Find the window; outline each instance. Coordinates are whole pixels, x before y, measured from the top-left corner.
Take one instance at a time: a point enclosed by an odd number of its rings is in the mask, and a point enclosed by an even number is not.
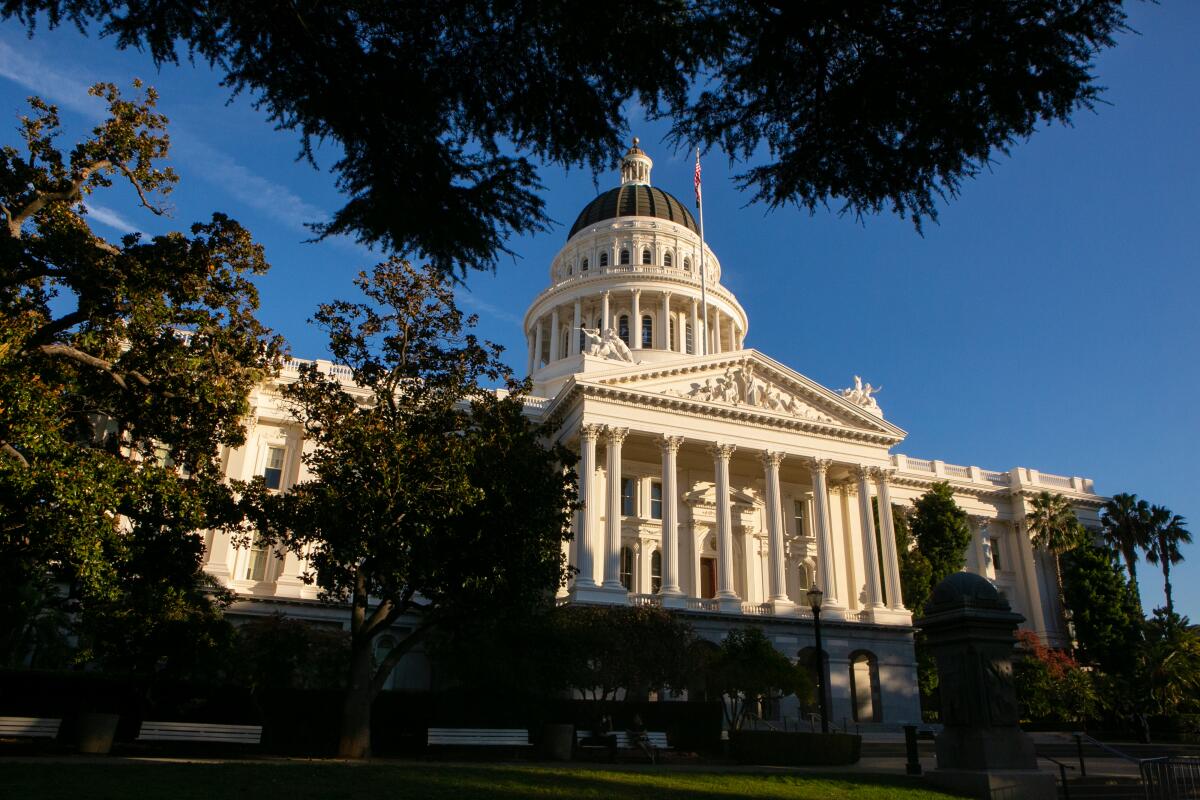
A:
[[[608,253],[602,252],[599,257],[599,267],[608,267]]]
[[[642,253],[642,265],[652,265],[652,254],[650,248],[645,248]]]
[[[620,265],[630,265],[630,253],[628,249],[621,249],[620,256]]]
[[[623,478],[621,482],[621,513],[625,516],[632,516],[635,514],[634,501],[634,478]]]
[[[665,267],[672,267],[672,255],[669,251],[664,254],[663,263]]]
[[[652,481],[650,487],[650,518],[659,520],[663,519],[662,498],[662,485],[660,481]]]
[[[662,587],[662,555],[660,550],[655,549],[651,557],[651,592],[656,594],[660,592]]]
[[[620,582],[627,591],[633,591],[633,552],[631,548],[624,546],[621,551]]]
[[[691,271],[691,263],[690,258],[685,258],[683,263],[683,267],[685,271]]]
[[[244,576],[245,580],[260,581],[265,579],[268,556],[267,550],[263,542],[256,537],[255,541],[248,554]]]
[[[643,348],[653,348],[653,317],[649,316],[643,316],[641,330],[641,343]]]
[[[619,316],[618,325],[618,333],[619,337],[626,345],[630,345],[629,317],[625,315]]]
[[[268,447],[265,465],[263,473],[266,488],[274,490],[279,490],[281,486],[282,470],[285,454],[285,448],[281,447]]]
[[[686,350],[688,354],[695,354],[695,345],[692,325],[688,323],[685,328]]]
[[[805,504],[803,500],[793,500],[794,522],[794,530],[796,536],[805,536],[804,519],[804,508]]]
[[[1002,568],[1000,541],[996,538],[990,538],[989,542],[991,554],[991,558],[992,566],[995,571],[1000,571]]]
[[[589,259],[585,257],[582,259],[581,266],[581,272],[589,270]]]

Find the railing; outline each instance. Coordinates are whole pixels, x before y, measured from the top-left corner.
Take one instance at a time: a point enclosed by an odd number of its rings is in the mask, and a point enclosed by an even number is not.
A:
[[[933,472],[933,463],[929,460],[920,459],[909,457],[907,460],[908,469],[912,471],[925,472]]]
[[[1038,478],[1038,483],[1063,488],[1071,489],[1073,486],[1071,479],[1068,477],[1039,473]]]
[[[1011,479],[1009,473],[989,470],[981,470],[981,475],[985,480],[994,484],[1006,486],[1010,485]]]
[[[969,467],[947,464],[944,467],[944,473],[949,476],[965,478],[970,478],[970,471]]]
[[[661,596],[654,594],[629,594],[629,604],[634,606],[645,607],[662,607],[662,600]]]
[[[1179,798],[1200,798],[1200,757],[1190,756],[1171,756],[1141,760],[1140,772],[1147,800],[1163,800]]]
[[[315,364],[319,372],[342,378],[350,379],[352,376],[352,370],[349,366],[337,364],[322,360],[288,358],[283,365],[283,371],[299,372],[298,371],[302,365]]]
[[[715,612],[719,611],[719,602],[714,599],[690,598],[686,598],[686,605],[687,609],[696,611]]]
[[[1063,763],[1053,758],[1044,755],[1039,757],[1051,762],[1058,766],[1060,775],[1060,780],[1062,788],[1062,796],[1064,800],[1070,800],[1070,793],[1069,782],[1066,774],[1067,770],[1074,770],[1074,767]]]
[[[746,615],[767,616],[774,616],[774,610],[771,604],[765,603],[761,604],[749,603],[742,603],[741,608],[742,614]]]

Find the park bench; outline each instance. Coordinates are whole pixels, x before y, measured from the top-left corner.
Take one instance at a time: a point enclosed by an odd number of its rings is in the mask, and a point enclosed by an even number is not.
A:
[[[427,745],[434,746],[508,747],[531,747],[527,730],[523,729],[452,728],[428,728]]]
[[[651,751],[651,758],[654,759],[657,753],[671,749],[666,732],[654,731],[647,731],[643,733],[647,744]],[[607,750],[609,745],[596,743],[593,731],[577,730],[577,744],[580,749],[598,751]],[[615,738],[617,751],[642,751],[634,742],[634,737],[627,731],[613,731],[611,735]]]
[[[56,738],[62,719],[54,718],[15,717],[0,717],[0,738]]]
[[[191,742],[258,745],[261,741],[262,727],[257,725],[236,725],[203,723],[144,721],[136,741],[143,742]]]

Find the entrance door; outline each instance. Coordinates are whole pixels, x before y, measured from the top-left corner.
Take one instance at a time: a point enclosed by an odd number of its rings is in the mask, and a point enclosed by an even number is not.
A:
[[[717,567],[715,558],[702,557],[700,560],[701,597],[707,599],[715,598],[717,578]]]

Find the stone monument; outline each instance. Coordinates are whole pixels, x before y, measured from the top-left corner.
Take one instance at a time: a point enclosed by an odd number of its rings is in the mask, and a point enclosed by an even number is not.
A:
[[[935,586],[923,618],[913,623],[922,630],[938,665],[943,731],[936,738],[937,768],[928,774],[929,779],[940,786],[984,798],[1020,798],[1024,800],[1053,800],[1057,795],[1054,775],[1038,771],[1033,742],[1020,728],[1012,670],[1014,631],[1024,617],[1012,612],[1009,604],[986,578],[967,572],[956,573]]]

